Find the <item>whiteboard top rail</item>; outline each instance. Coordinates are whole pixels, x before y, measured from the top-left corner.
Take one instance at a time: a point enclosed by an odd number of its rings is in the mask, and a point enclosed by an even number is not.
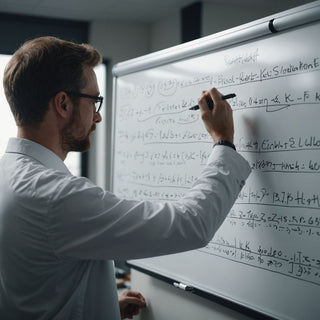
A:
[[[117,77],[169,63],[178,60],[186,59],[199,54],[220,49],[227,46],[240,43],[252,39],[299,26],[319,20],[320,20],[320,0],[294,8],[245,24],[221,32],[166,49],[122,62],[115,65],[112,70],[114,77]]]

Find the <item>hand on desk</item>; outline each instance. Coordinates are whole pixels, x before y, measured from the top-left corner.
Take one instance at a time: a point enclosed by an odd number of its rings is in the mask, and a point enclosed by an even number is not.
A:
[[[121,316],[121,320],[127,318],[132,319],[133,316],[139,314],[140,309],[146,306],[146,302],[143,296],[138,292],[133,291],[129,290],[124,290],[118,297],[120,309]]]

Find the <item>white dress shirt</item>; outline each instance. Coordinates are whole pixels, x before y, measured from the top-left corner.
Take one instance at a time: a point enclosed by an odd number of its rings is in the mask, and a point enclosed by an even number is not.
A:
[[[5,154],[0,162],[0,319],[65,320],[109,320],[120,319],[120,315],[112,259],[134,259],[179,252],[204,246],[210,241],[230,210],[250,171],[248,163],[236,152],[229,147],[217,146],[213,149],[207,166],[192,188],[183,199],[173,202],[136,201],[121,199],[115,195],[98,187],[86,178],[73,176],[58,156],[44,147],[32,141],[11,137]]]

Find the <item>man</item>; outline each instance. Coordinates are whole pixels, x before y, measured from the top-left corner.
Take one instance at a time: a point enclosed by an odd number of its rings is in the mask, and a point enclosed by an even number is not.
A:
[[[92,132],[101,120],[99,110],[102,100],[93,68],[102,61],[100,54],[90,46],[76,44],[51,37],[42,37],[27,42],[14,54],[5,71],[3,88],[18,127],[17,138],[10,138],[6,152],[0,163],[0,319],[109,319],[130,317],[146,304],[144,298],[137,292],[127,292],[118,299],[116,292],[112,259],[140,258],[173,253],[202,247],[208,243],[227,215],[250,172],[248,164],[234,149],[232,109],[229,104],[221,99],[221,95],[215,88],[203,93],[199,103],[205,127],[216,143],[205,169],[190,191],[180,201],[164,203],[120,199],[115,195],[96,186],[86,178],[72,176],[63,162],[69,151],[86,151],[90,148]],[[215,106],[211,112],[207,104],[207,99],[212,99]]]

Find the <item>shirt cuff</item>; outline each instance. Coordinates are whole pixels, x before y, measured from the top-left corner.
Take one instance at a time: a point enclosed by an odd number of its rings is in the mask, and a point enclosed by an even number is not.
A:
[[[237,152],[231,148],[227,146],[220,145],[216,145],[212,150],[212,151],[208,159],[208,164],[216,162],[220,162],[225,163],[224,159],[228,157],[228,162],[232,167],[236,168],[238,174],[242,175],[245,180],[249,175],[251,173],[251,169],[247,160]]]

